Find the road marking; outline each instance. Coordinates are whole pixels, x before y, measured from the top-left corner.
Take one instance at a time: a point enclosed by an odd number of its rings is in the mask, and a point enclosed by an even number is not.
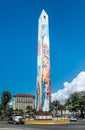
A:
[[[22,130],[24,129],[14,128],[0,128],[0,130]]]

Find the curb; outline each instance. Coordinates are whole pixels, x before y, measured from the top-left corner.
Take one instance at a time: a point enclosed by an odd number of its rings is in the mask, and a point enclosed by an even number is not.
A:
[[[49,125],[56,124],[69,124],[71,122],[68,120],[62,120],[56,121],[58,120],[55,121],[51,120],[53,121],[43,120],[37,120],[39,121],[35,120],[25,120],[25,123],[23,124],[41,124],[45,125],[48,124],[46,125],[51,124]]]

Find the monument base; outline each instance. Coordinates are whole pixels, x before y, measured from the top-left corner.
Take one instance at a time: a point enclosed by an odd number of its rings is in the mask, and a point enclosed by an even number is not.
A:
[[[52,120],[52,116],[51,112],[46,112],[48,111],[44,112],[42,111],[38,111],[37,110],[35,119],[38,120]]]

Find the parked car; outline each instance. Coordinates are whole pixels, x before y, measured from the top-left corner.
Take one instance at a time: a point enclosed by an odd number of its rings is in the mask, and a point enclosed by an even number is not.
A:
[[[76,122],[77,120],[77,118],[76,117],[72,117],[68,119],[72,122]]]
[[[22,115],[18,114],[14,114],[9,118],[8,123],[17,124],[24,124],[24,119]]]

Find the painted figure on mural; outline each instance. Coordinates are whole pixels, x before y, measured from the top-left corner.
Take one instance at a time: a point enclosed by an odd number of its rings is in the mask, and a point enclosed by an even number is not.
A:
[[[46,96],[46,89],[45,91],[46,87],[44,81],[42,81],[42,108],[43,108]]]
[[[45,99],[44,97],[43,109],[42,107],[43,111],[49,111],[50,105],[49,107],[50,103],[50,99],[49,101],[50,97],[48,89],[48,84],[44,82],[44,95]]]

